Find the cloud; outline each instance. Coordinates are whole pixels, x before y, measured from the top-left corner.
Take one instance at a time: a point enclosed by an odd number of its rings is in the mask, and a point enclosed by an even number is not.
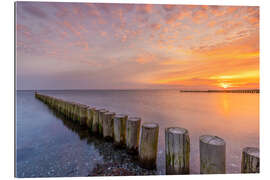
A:
[[[207,23],[208,27],[210,27],[210,28],[215,26],[217,23],[215,20],[212,20]]]
[[[145,14],[149,14],[152,13],[153,9],[153,5],[149,4],[146,4],[142,5],[136,5],[136,11],[139,13]]]
[[[177,10],[167,14],[165,18],[166,19],[166,23],[168,24],[172,24],[179,20],[183,20],[184,18],[192,16],[191,15],[191,11],[189,9],[185,8],[179,9],[181,8],[177,8]]]
[[[163,7],[165,11],[170,11],[174,10],[175,6],[176,5],[172,5],[168,4],[166,5],[162,5],[162,7]]]
[[[217,6],[210,6],[211,12],[211,14],[217,17],[223,16],[227,13],[227,9],[223,7]]]
[[[73,27],[72,24],[67,21],[63,21],[63,23],[62,23],[68,30],[74,34],[74,35],[79,36],[81,35],[81,32],[76,29],[74,25]]]
[[[161,26],[162,25],[158,23],[154,23],[150,25],[151,29],[155,31],[160,30]]]
[[[207,21],[208,17],[208,15],[207,10],[203,9],[199,9],[199,10],[193,12],[192,17],[192,21],[195,23],[199,24],[203,22],[203,21]]]
[[[101,30],[100,35],[103,37],[107,36],[107,32],[106,31],[102,31]]]
[[[150,53],[145,52],[142,54],[138,55],[138,56],[135,60],[136,62],[140,64],[144,64],[152,62],[155,60],[155,56],[154,55]]]
[[[24,11],[25,11],[31,15],[32,15],[39,18],[43,19],[47,18],[47,14],[42,11],[39,7],[31,5],[33,3],[29,3],[29,2],[23,5],[26,5],[23,7]]]

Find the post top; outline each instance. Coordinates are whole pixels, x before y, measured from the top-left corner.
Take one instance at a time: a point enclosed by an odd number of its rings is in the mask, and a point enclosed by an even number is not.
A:
[[[117,114],[116,113],[115,118],[124,118],[129,117],[127,115],[123,114]]]
[[[142,119],[139,117],[130,117],[129,116],[128,121],[140,121]]]
[[[144,123],[142,126],[146,128],[156,128],[160,126],[156,123]]]
[[[245,147],[243,150],[243,151],[252,156],[259,158],[259,149],[255,147]]]
[[[108,112],[110,111],[103,113],[106,115],[115,115],[115,113],[113,112]]]
[[[207,135],[201,135],[203,136],[199,136],[201,137],[199,138],[201,142],[212,145],[221,146],[225,145],[226,144],[224,140],[221,138],[217,136]]]
[[[108,110],[104,109],[100,109],[99,112],[106,113],[104,112],[108,112]]]
[[[167,131],[173,134],[188,134],[188,130],[184,128],[178,127],[169,127],[171,128],[167,128]]]
[[[94,110],[98,111],[105,110],[102,108],[98,108],[98,107]]]
[[[90,106],[89,108],[95,110],[98,108],[94,106]]]

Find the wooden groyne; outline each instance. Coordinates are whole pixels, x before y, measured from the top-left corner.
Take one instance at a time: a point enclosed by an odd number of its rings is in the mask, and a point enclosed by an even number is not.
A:
[[[153,122],[141,124],[141,117],[129,117],[124,114],[117,114],[105,109],[101,109],[91,106],[69,101],[35,92],[35,97],[43,102],[56,112],[60,114],[68,120],[76,123],[80,126],[87,128],[91,134],[102,137],[108,141],[112,141],[118,147],[125,148],[127,152],[138,156],[140,166],[147,169],[156,169],[158,144],[159,125]],[[190,142],[188,130],[180,127],[171,127],[165,129],[165,144],[166,174],[190,174]],[[200,165],[200,174],[222,174],[226,173],[226,141],[219,137],[210,135],[202,135],[199,139]],[[260,164],[259,149],[254,147],[247,147],[242,150],[241,171],[243,173],[259,173],[260,169]]]
[[[181,93],[187,92],[202,93],[260,93],[260,90],[258,89],[250,89],[246,90],[180,90]]]

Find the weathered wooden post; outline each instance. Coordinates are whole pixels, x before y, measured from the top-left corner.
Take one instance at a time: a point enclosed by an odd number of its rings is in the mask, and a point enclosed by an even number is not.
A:
[[[60,105],[60,112],[63,116],[64,112],[64,102],[65,101],[61,100]]]
[[[73,117],[74,113],[73,115],[74,111],[74,102],[70,102],[70,106],[69,110],[70,108],[69,113],[69,119],[72,120],[73,120]]]
[[[99,110],[101,109],[96,108],[93,110],[93,114],[92,129],[93,134],[94,133],[98,133],[98,120]]]
[[[260,164],[259,149],[254,147],[245,147],[242,152],[241,172],[242,173],[259,173],[260,171]]]
[[[165,143],[166,163],[166,174],[189,174],[189,170],[190,152],[190,140],[188,132],[186,129],[178,127],[171,127],[165,129]]]
[[[140,166],[147,169],[155,169],[156,167],[157,152],[158,142],[159,125],[156,123],[146,123],[142,125],[142,129],[140,141],[139,154],[139,158]]]
[[[103,137],[108,140],[112,140],[113,138],[113,133],[114,129],[113,124],[113,120],[115,113],[113,112],[106,112],[104,113],[103,128]]]
[[[61,100],[59,99],[57,99],[57,103],[58,101],[57,106],[57,112],[60,112],[61,104]]]
[[[66,116],[69,120],[71,116],[71,103],[73,102],[67,102],[67,107]]]
[[[87,110],[87,119],[86,123],[90,130],[92,131],[93,116],[94,112],[92,111],[96,110],[92,107],[88,107]]]
[[[76,103],[74,105],[74,110],[73,121],[78,121],[79,115],[79,105],[80,104]]]
[[[79,119],[78,117],[80,125],[86,125],[87,107],[86,105],[80,104],[79,107]]]
[[[54,109],[55,109],[55,103],[56,101],[54,97],[52,100],[51,108]]]
[[[200,143],[200,173],[203,174],[225,174],[226,172],[226,144],[224,140],[219,137],[215,136],[207,135],[203,135],[202,137],[201,135],[199,139]]]
[[[139,140],[140,132],[141,118],[139,117],[130,117],[127,119],[126,130],[126,144],[128,152],[134,154],[138,154]]]
[[[109,111],[105,109],[101,109],[100,111],[99,109],[98,122],[98,134],[101,136],[103,136],[103,121],[105,117],[105,113]]]
[[[64,114],[66,118],[67,116],[67,112],[68,102],[66,101],[64,101]]]
[[[61,113],[61,103],[62,103],[60,98],[59,100],[58,113]]]
[[[128,116],[126,115],[120,114],[116,114],[114,117],[113,125],[114,129],[114,143],[116,146],[120,146],[122,147],[126,145],[126,123]]]

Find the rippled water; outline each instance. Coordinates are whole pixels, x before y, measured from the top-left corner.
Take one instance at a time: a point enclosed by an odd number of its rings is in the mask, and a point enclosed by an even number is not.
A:
[[[158,174],[165,174],[164,136],[164,128],[172,126],[178,126],[183,127],[189,130],[191,142],[191,158],[190,163],[191,173],[195,174],[199,173],[199,136],[205,134],[218,135],[226,141],[226,163],[227,173],[240,173],[241,153],[242,149],[246,146],[259,146],[259,94],[217,93],[181,93],[176,90],[67,90],[65,91],[40,91],[40,93],[54,96],[68,100],[105,108],[116,113],[124,113],[130,116],[140,116],[143,122],[156,122],[160,124],[158,155]],[[104,161],[104,156],[96,141],[87,140],[82,138],[61,120],[44,104],[40,101],[34,98],[34,91],[17,91],[17,103],[16,124],[17,134],[16,151],[17,155],[16,159],[17,177],[68,176],[86,176],[90,170],[94,168],[97,163]]]

